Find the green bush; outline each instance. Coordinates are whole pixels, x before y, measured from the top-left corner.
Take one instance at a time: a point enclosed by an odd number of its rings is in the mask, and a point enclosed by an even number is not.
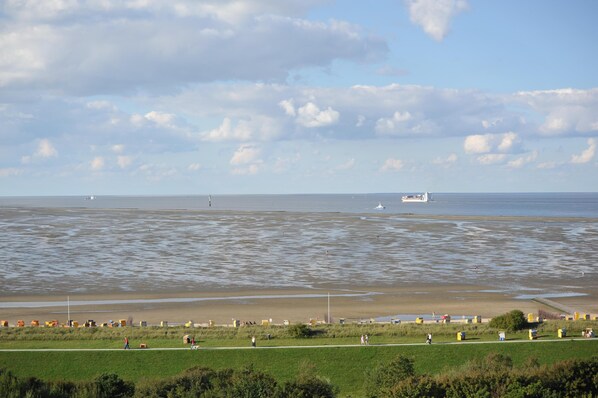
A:
[[[134,384],[123,380],[116,374],[111,373],[109,374],[103,374],[96,378],[95,383],[96,389],[97,387],[98,398],[124,398],[133,396],[135,389]]]
[[[426,375],[419,377],[410,377],[396,384],[390,388],[386,396],[390,398],[419,397],[442,397],[446,396],[446,390],[437,380],[432,377]]]
[[[233,371],[230,369],[218,371],[203,367],[195,367],[188,370],[177,376],[153,382],[148,382],[140,386],[136,390],[136,397],[149,397],[153,398],[164,397],[173,397],[171,398],[190,396],[205,396],[214,391],[223,390],[229,386]]]
[[[389,395],[392,387],[401,381],[409,378],[415,375],[414,360],[403,355],[399,355],[387,363],[382,363],[377,366],[367,373],[365,385],[366,396],[369,398],[385,397]]]
[[[288,331],[289,335],[294,338],[306,338],[311,337],[312,333],[312,331],[307,325],[303,324],[295,324],[290,326],[289,325]]]
[[[513,310],[505,314],[492,318],[488,325],[492,328],[503,329],[509,331],[518,331],[526,328],[528,324],[522,311],[518,310]]]
[[[280,391],[279,398],[334,398],[338,392],[338,388],[331,384],[328,380],[316,376],[309,378],[301,379],[294,381],[287,382]]]
[[[258,398],[275,397],[277,392],[277,383],[273,377],[265,373],[249,368],[247,368],[240,371],[235,372],[231,380],[232,384],[226,397],[235,398]]]

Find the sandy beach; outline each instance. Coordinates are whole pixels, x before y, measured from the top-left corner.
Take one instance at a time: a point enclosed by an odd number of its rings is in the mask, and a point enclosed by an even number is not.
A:
[[[55,319],[65,323],[69,307],[71,319],[81,322],[92,319],[99,323],[122,319],[133,319],[134,323],[145,320],[150,324],[158,324],[162,321],[177,324],[191,321],[200,325],[211,320],[220,325],[229,325],[235,319],[260,323],[264,319],[271,319],[276,324],[282,324],[286,319],[292,323],[326,319],[329,307],[332,320],[337,323],[342,317],[348,322],[368,321],[372,319],[408,318],[413,315],[436,316],[449,314],[456,320],[477,315],[487,318],[518,308],[525,313],[537,313],[539,309],[554,313],[563,312],[527,298],[518,298],[508,293],[495,291],[490,286],[426,284],[395,287],[354,286],[350,289],[273,289],[234,291],[221,290],[179,293],[174,292],[133,294],[119,293],[68,296],[68,306],[66,296],[14,296],[1,298],[0,318],[13,323],[22,318],[27,324],[34,318],[42,322]],[[598,296],[589,286],[577,291],[587,296],[554,298],[550,301],[583,313],[598,314]],[[33,307],[25,306],[28,301]]]

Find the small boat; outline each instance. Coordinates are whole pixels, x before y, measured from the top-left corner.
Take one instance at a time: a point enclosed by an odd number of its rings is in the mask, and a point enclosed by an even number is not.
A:
[[[95,200],[95,196],[91,195],[93,196],[89,196],[85,197],[85,200]]]
[[[379,202],[379,203],[375,208],[375,209],[380,210],[386,209],[385,208],[385,206],[381,204],[381,202]]]
[[[423,193],[425,194],[412,195],[408,195],[402,196],[401,201],[407,203],[425,203],[430,201],[431,199],[431,195],[427,192]]]

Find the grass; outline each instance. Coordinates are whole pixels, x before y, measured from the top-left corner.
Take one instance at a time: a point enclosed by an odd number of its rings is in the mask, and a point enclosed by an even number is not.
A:
[[[341,389],[341,397],[350,394],[358,396],[363,393],[364,371],[392,358],[401,353],[414,358],[417,373],[435,374],[458,366],[472,359],[485,357],[489,352],[497,352],[510,356],[516,366],[520,366],[530,357],[536,357],[541,364],[548,364],[571,358],[589,358],[598,353],[596,342],[588,340],[568,340],[553,342],[473,344],[440,344],[409,346],[388,346],[268,349],[154,351],[150,350],[71,352],[49,352],[37,351],[0,353],[0,367],[8,369],[20,376],[33,376],[46,380],[82,380],[91,379],[102,373],[115,373],[127,380],[138,382],[175,375],[194,366],[207,366],[215,369],[228,368],[242,368],[249,365],[271,374],[280,382],[294,378],[300,367],[306,363],[313,365],[319,375],[328,378]]]
[[[193,334],[204,350],[159,351],[155,350],[77,351],[26,351],[0,352],[0,367],[10,370],[18,376],[33,376],[46,380],[87,380],[104,373],[115,373],[124,379],[142,383],[146,380],[173,376],[194,366],[207,366],[215,369],[252,367],[269,373],[280,382],[291,380],[306,363],[314,366],[317,374],[329,379],[342,390],[340,396],[363,394],[364,371],[401,354],[414,357],[417,373],[435,374],[458,366],[472,359],[485,357],[490,352],[502,353],[511,357],[515,366],[522,366],[529,357],[534,357],[543,365],[567,359],[586,359],[598,354],[597,340],[569,340],[541,342],[542,339],[555,338],[557,328],[566,327],[570,335],[580,336],[583,327],[596,327],[596,322],[561,323],[552,321],[539,326],[540,342],[527,342],[527,331],[507,334],[507,338],[515,343],[497,342],[497,332],[486,325],[338,325],[314,328],[313,338],[297,339],[291,338],[284,327],[186,329],[182,328],[106,328],[84,329],[0,328],[0,349],[79,348],[110,348],[121,349],[124,336],[129,336],[133,349],[144,341],[151,348],[169,347],[183,348],[182,338],[183,334]],[[346,345],[342,347],[218,350],[206,349],[212,347],[249,347],[252,334],[258,336],[258,347],[279,346]],[[376,344],[395,344],[422,343],[428,330],[434,335],[434,345],[377,346]],[[468,341],[456,344],[442,344],[456,342],[456,331],[466,330]],[[369,333],[371,345],[367,347],[359,346],[359,335]],[[471,342],[494,341],[490,344],[466,344]],[[271,334],[271,340],[264,339],[267,334]]]

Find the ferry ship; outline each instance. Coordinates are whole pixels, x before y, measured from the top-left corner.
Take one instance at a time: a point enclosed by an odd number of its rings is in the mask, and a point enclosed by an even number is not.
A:
[[[425,194],[413,195],[406,195],[401,197],[401,201],[407,203],[425,203],[430,201],[431,199],[431,195],[427,192],[423,193]]]

